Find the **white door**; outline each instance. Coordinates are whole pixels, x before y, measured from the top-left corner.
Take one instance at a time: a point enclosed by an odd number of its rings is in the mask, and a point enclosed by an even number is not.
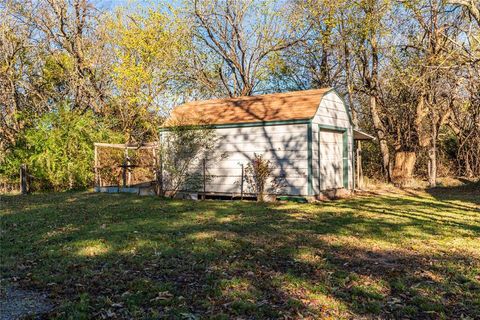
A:
[[[319,136],[319,151],[320,179],[320,189],[323,190],[343,188],[343,132],[326,130],[322,129],[321,128]]]

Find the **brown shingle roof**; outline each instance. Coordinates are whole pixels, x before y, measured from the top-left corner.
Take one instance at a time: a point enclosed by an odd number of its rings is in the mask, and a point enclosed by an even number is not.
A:
[[[209,124],[224,124],[292,120],[309,119],[314,116],[324,94],[331,90],[330,88],[319,89],[281,93],[244,97],[190,102],[179,106],[174,109],[169,120],[167,121],[167,125],[179,124],[184,125]]]

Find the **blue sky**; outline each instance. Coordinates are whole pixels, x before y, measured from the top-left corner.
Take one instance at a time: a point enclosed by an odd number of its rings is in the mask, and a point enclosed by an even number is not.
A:
[[[153,4],[164,3],[171,4],[175,5],[176,3],[178,6],[179,1],[177,0],[163,0],[161,1],[147,0],[97,0],[97,6],[102,9],[108,10],[112,10],[116,8],[116,7],[132,5],[143,5],[147,6]]]

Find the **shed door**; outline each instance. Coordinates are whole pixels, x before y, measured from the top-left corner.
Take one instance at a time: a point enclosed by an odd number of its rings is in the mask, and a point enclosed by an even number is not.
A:
[[[326,130],[322,129],[319,132],[319,151],[320,179],[320,189],[325,190],[339,188],[343,188],[343,132]]]

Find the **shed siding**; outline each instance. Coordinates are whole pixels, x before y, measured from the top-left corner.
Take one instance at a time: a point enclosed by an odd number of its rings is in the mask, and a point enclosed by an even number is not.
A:
[[[317,195],[325,189],[342,187],[346,177],[343,174],[343,168],[348,166],[348,190],[353,188],[353,130],[348,113],[342,100],[334,90],[324,94],[316,113],[310,123],[269,124],[265,125],[257,123],[250,125],[241,124],[229,126],[219,125],[214,129],[218,140],[215,150],[215,159],[208,160],[206,166],[210,178],[207,182],[206,189],[207,193],[214,193],[239,195],[241,191],[241,165],[247,166],[256,154],[263,154],[264,158],[271,161],[274,177],[284,177],[284,187],[276,193],[287,195]],[[191,167],[192,172],[202,173],[202,168],[198,164]],[[318,139],[322,131],[326,132],[322,141]],[[249,189],[245,182],[244,187],[244,193],[248,193]],[[311,126],[311,141],[308,133]],[[344,140],[349,149],[344,149]],[[309,172],[311,179],[309,185]],[[322,160],[327,162],[322,164]]]
[[[352,164],[353,158],[353,129],[343,101],[333,90],[323,97],[317,112],[312,120],[313,124],[312,128],[313,132],[312,155],[313,159],[313,190],[317,195],[320,190],[327,189],[332,185],[337,184],[337,177],[322,177],[320,174],[320,165],[324,168],[323,172],[332,172],[333,164],[330,162],[332,168],[328,168],[329,164],[322,163],[322,159],[318,157],[325,152],[318,152],[319,140],[319,126],[343,128],[347,128],[348,158],[348,188],[351,189],[353,185],[353,168]],[[320,141],[320,148],[330,148],[328,147],[338,148],[338,145],[334,146],[331,141]],[[326,134],[325,137],[331,137],[331,134]],[[337,167],[338,161],[333,161]],[[326,161],[332,162],[333,158]],[[337,156],[341,153],[337,150]],[[326,179],[330,181],[321,181]]]
[[[241,170],[241,163],[245,166],[253,159],[255,153],[264,155],[264,158],[270,160],[274,169],[274,176],[285,176],[285,185],[280,194],[297,195],[307,195],[307,124],[283,124],[277,125],[256,127],[216,128],[215,130],[218,141],[216,148],[216,154],[224,156],[220,159],[207,162],[208,175],[212,177],[205,188],[207,192],[240,194]],[[248,189],[245,183],[244,192]]]

